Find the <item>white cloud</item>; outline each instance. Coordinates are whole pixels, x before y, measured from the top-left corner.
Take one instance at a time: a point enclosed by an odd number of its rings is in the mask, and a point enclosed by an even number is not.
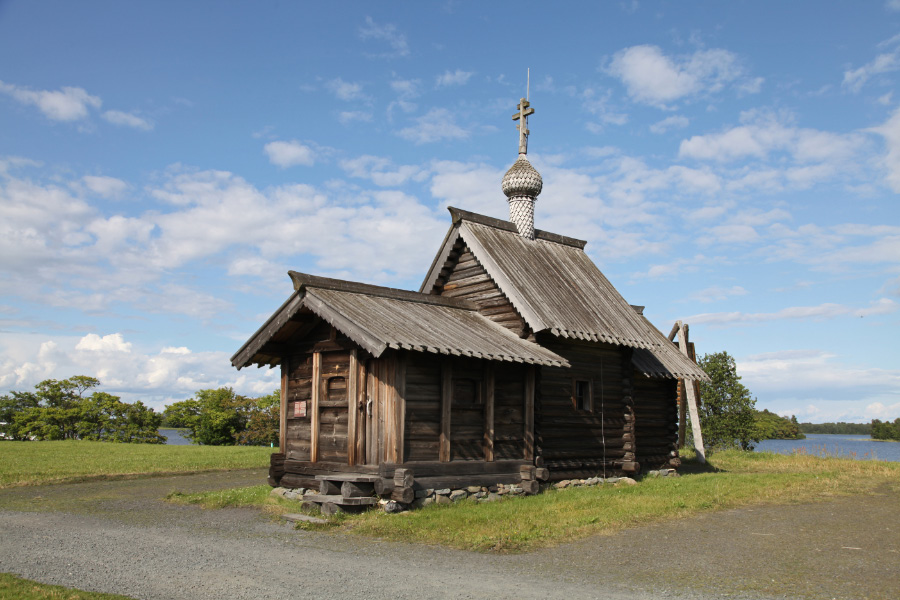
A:
[[[121,396],[127,402],[139,400],[160,411],[164,404],[192,396],[196,390],[232,386],[236,392],[253,396],[269,393],[278,387],[278,369],[259,369],[236,371],[231,367],[228,352],[192,352],[188,347],[164,347],[157,351],[137,349],[119,333],[101,337],[92,334],[83,338],[60,336],[50,339],[34,334],[13,334],[0,339],[0,389],[25,391],[41,381],[51,377],[60,379],[77,375],[86,375],[100,378],[102,390]]]
[[[894,46],[893,50],[877,55],[872,61],[858,68],[845,71],[843,79],[842,86],[855,93],[859,92],[866,83],[874,77],[900,69],[900,36],[896,36],[879,44],[879,47],[889,47]]]
[[[366,155],[341,161],[340,167],[353,177],[369,179],[378,186],[385,187],[390,187],[402,185],[410,180],[421,181],[428,175],[428,171],[414,165],[407,165],[395,166],[389,159],[370,155]]]
[[[337,78],[329,81],[325,84],[327,89],[333,93],[339,99],[345,101],[364,99],[365,97],[362,91],[362,83],[347,82],[340,78]]]
[[[84,184],[89,190],[102,197],[107,198],[115,198],[121,196],[129,187],[126,182],[116,178],[107,176],[96,176],[88,175],[81,178]]]
[[[312,148],[295,140],[287,142],[283,141],[276,141],[268,143],[264,147],[265,152],[268,156],[271,163],[280,167],[285,168],[296,166],[312,166],[315,161],[315,153]]]
[[[826,303],[815,306],[804,306],[790,307],[771,313],[747,313],[737,312],[697,314],[684,319],[690,323],[719,325],[723,326],[784,320],[823,320],[849,316],[860,318],[861,317],[889,314],[898,310],[900,304],[888,298],[882,298],[865,308],[859,308],[833,303]]]
[[[417,145],[451,139],[466,139],[470,133],[456,124],[454,114],[446,108],[433,108],[426,115],[416,118],[414,125],[402,129],[397,132],[398,136],[413,142]]]
[[[393,91],[403,98],[416,98],[420,93],[420,88],[421,82],[418,80],[393,80],[390,84]]]
[[[103,113],[103,118],[109,122],[116,125],[125,126],[146,131],[152,130],[154,126],[150,121],[134,114],[116,110],[110,110]]]
[[[92,333],[85,336],[76,344],[75,349],[80,351],[103,352],[122,352],[127,353],[131,352],[132,344],[125,341],[121,333],[109,334],[101,337]]]
[[[371,17],[367,16],[365,20],[365,25],[359,28],[359,36],[363,41],[372,40],[386,43],[390,47],[389,51],[378,53],[369,54],[369,56],[380,58],[393,58],[406,56],[410,53],[405,35],[398,31],[397,27],[392,24],[377,24]]]
[[[666,56],[658,46],[640,45],[624,49],[614,54],[607,71],[622,81],[631,97],[636,101],[664,108],[669,103],[699,94],[719,92],[729,83],[742,77],[743,71],[735,54],[722,49],[699,50],[690,55],[675,57]],[[743,91],[748,91],[753,88],[745,85]]]
[[[871,130],[883,136],[887,150],[886,154],[882,157],[882,163],[886,173],[886,179],[890,187],[896,192],[900,192],[900,108],[897,108],[886,122]]]
[[[474,73],[475,72],[465,71],[458,69],[452,72],[448,70],[436,78],[436,85],[440,87],[458,85],[465,85]]]
[[[57,91],[34,90],[0,81],[0,91],[9,95],[19,102],[36,106],[48,119],[60,121],[73,121],[87,118],[89,114],[89,108],[99,109],[102,103],[99,97],[88,94],[82,87],[64,87]]]
[[[651,125],[649,128],[652,133],[662,134],[672,129],[680,129],[688,126],[690,122],[688,118],[681,115],[673,115]]]

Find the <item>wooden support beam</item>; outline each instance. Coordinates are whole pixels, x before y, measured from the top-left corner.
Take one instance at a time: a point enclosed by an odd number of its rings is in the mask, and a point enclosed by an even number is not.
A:
[[[685,389],[690,416],[694,445],[698,459],[702,465],[706,463],[705,451],[699,417],[696,389],[692,382],[685,381]],[[677,324],[681,325],[678,335],[679,341],[679,347],[681,351],[686,357],[690,356],[688,348],[688,326],[678,321]]]
[[[526,374],[524,390],[525,394],[524,403],[524,459],[529,460],[534,460],[534,418],[535,396],[535,381],[536,369],[535,365],[528,365]]]
[[[320,383],[321,375],[321,352],[313,352],[312,379],[312,385],[310,413],[310,462],[318,462],[319,415],[319,407],[320,395],[322,391]]]
[[[493,362],[488,361],[485,363],[484,384],[484,437],[483,441],[484,453],[484,460],[488,462],[494,461],[494,446],[495,426],[494,422],[495,406],[495,372]]]
[[[441,425],[439,455],[440,462],[450,462],[450,456],[451,413],[452,391],[452,364],[449,359],[443,359],[441,364],[442,368],[441,373],[442,384],[441,393]]]
[[[394,435],[393,461],[401,465],[404,461],[403,451],[404,447],[405,423],[406,372],[407,362],[407,352],[396,352],[396,365],[393,392],[393,419],[394,423],[393,427]]]
[[[356,448],[355,452],[356,462],[353,464],[366,464],[367,415],[366,400],[366,387],[367,376],[365,362],[356,357],[357,369],[355,373],[351,371],[351,377],[355,377],[357,381],[357,391],[353,401],[354,403],[353,409],[357,415],[357,427],[355,435],[355,442]]]
[[[283,356],[281,364],[280,406],[279,415],[279,452],[283,454],[286,452],[286,438],[287,426],[286,421],[287,415],[288,393],[288,386],[290,366],[290,362],[287,356]]]
[[[357,418],[358,414],[357,405],[357,351],[354,347],[350,352],[349,365],[347,381],[348,423],[347,448],[348,465],[355,465],[357,462],[357,440],[358,436],[357,427]]]

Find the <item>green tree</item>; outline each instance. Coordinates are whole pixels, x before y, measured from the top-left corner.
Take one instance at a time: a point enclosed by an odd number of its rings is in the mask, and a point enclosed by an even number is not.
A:
[[[871,437],[872,439],[889,441],[890,440],[900,441],[900,417],[893,422],[883,422],[875,418],[871,423]]]
[[[704,441],[707,447],[712,449],[739,448],[750,451],[759,440],[755,424],[755,400],[745,386],[739,382],[741,378],[737,374],[735,360],[725,351],[704,355],[697,364],[709,375],[711,382],[700,382],[701,405],[699,411]]]
[[[238,436],[238,443],[242,445],[264,445],[277,444],[279,440],[279,425],[280,391],[276,390],[270,394],[254,399],[250,399],[245,403],[246,428]]]
[[[84,393],[100,385],[99,380],[85,376],[75,376],[64,380],[49,379],[36,384],[34,392],[14,392],[0,399],[0,411],[12,437],[18,439],[56,440],[71,439],[123,442],[161,443],[166,440],[157,433],[162,417],[139,401],[133,404],[122,402],[119,397],[95,390],[90,397],[84,398]]]

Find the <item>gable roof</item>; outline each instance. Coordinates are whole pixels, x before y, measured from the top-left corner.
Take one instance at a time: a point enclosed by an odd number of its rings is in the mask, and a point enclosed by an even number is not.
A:
[[[232,364],[238,368],[254,364],[269,364],[264,348],[294,315],[306,310],[325,320],[376,358],[389,348],[552,366],[569,366],[565,359],[534,343],[520,338],[505,328],[479,314],[474,304],[466,300],[446,298],[402,290],[320,277],[289,271],[296,290],[285,304],[232,356]]]
[[[534,240],[522,238],[512,223],[450,207],[453,224],[420,290],[425,293],[432,291],[457,239],[461,238],[494,281],[534,332],[548,331],[558,337],[625,345],[645,352],[636,352],[635,366],[647,375],[697,379],[706,379],[705,373],[691,361],[679,353],[665,337],[623,298],[583,250],[587,242],[536,229]]]

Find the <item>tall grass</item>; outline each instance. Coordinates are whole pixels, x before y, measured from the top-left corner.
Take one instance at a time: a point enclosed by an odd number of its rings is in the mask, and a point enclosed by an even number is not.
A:
[[[0,488],[13,486],[42,484],[135,476],[267,467],[271,450],[267,447],[223,446],[177,446],[146,444],[121,444],[101,442],[75,441],[15,442],[3,440],[0,444]]]

